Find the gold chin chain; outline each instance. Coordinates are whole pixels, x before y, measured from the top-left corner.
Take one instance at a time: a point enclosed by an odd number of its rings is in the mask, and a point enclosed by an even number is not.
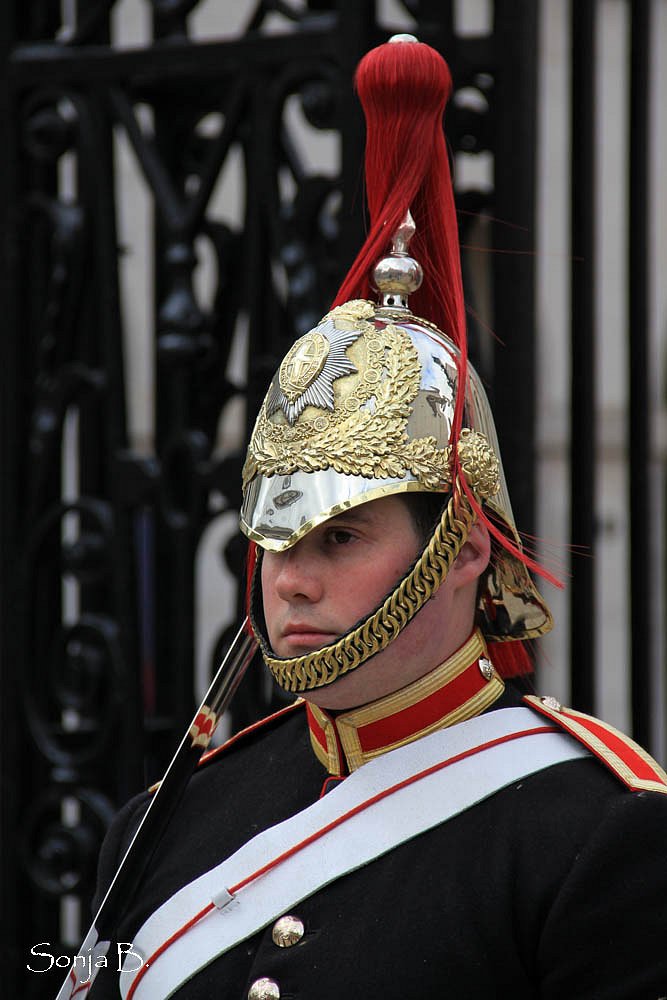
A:
[[[263,658],[277,683],[286,691],[297,693],[328,685],[356,668],[377,653],[386,648],[439,588],[466,541],[477,516],[457,483],[457,487],[444,510],[434,534],[414,567],[377,610],[361,624],[332,644],[299,657],[284,659],[275,657],[265,639],[256,626],[254,614],[250,617],[262,651]]]

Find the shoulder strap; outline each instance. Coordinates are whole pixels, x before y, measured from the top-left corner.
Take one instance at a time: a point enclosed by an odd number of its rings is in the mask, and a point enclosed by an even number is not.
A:
[[[647,752],[629,737],[607,723],[586,714],[564,707],[553,697],[524,696],[524,702],[551,720],[581,743],[630,789],[634,791],[652,791],[667,794],[667,774]]]

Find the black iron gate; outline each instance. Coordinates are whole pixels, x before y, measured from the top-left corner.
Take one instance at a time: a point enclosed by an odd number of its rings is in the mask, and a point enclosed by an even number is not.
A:
[[[203,532],[216,516],[239,508],[243,446],[219,446],[220,428],[233,401],[245,401],[245,434],[281,354],[324,313],[363,236],[361,173],[364,128],[350,82],[360,55],[393,32],[369,0],[249,3],[245,30],[234,38],[195,40],[189,26],[203,2],[149,0],[150,40],[132,49],[114,45],[114,0],[36,0],[28,5],[9,0],[0,14],[5,75],[0,176],[4,326],[2,345],[2,845],[4,980],[8,996],[49,996],[63,971],[42,975],[47,959],[30,957],[31,945],[66,960],[86,927],[100,839],[116,806],[159,774],[193,713],[196,630],[195,566]],[[494,389],[499,430],[518,523],[533,530],[535,483],[527,472],[535,451],[535,314],[534,214],[538,5],[531,0],[495,0],[493,24],[482,35],[458,36],[453,3],[403,0],[395,9],[417,34],[447,55],[458,90],[446,120],[454,154],[496,153],[490,186],[460,193],[462,243],[477,246],[464,256],[473,358]],[[154,328],[147,332],[155,372],[153,436],[140,448],[128,428],[128,337],[119,262],[135,249],[118,244],[118,135],[129,148],[152,205],[152,259],[135,263],[153,277]],[[302,156],[286,108],[296,98],[307,127],[340,136],[339,162],[329,171],[313,170]],[[240,158],[245,194],[237,226],[212,207],[216,186],[232,153]],[[235,727],[270,707],[257,670],[235,703]],[[234,534],[221,554],[235,577],[242,577],[244,543]],[[211,659],[215,661],[241,608],[221,610],[220,636]],[[205,293],[199,281],[204,246],[211,273]],[[240,379],[231,358],[239,349],[249,359]],[[576,542],[593,547],[592,515]],[[642,706],[635,723],[646,739],[648,712]],[[486,327],[501,331],[506,350],[498,350]],[[272,18],[282,18],[280,33],[267,30]],[[637,689],[650,690],[648,679],[638,675]]]

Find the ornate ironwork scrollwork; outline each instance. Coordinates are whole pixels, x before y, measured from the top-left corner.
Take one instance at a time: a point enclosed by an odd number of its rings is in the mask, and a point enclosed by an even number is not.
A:
[[[96,865],[102,839],[115,811],[115,806],[109,798],[89,789],[67,788],[55,785],[34,797],[24,818],[23,835],[23,849],[24,863],[31,882],[39,892],[58,899],[66,894],[81,893],[90,894],[94,888]],[[64,819],[69,813],[70,823]]]

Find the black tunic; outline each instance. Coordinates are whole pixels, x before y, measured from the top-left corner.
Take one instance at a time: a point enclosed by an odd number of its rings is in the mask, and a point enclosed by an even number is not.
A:
[[[291,909],[305,924],[305,936],[290,948],[277,948],[270,935],[273,924],[211,963],[175,994],[180,1000],[245,999],[254,980],[268,976],[279,984],[282,1000],[335,1000],[367,997],[388,1000],[428,997],[596,1000],[656,1000],[667,995],[667,794],[630,792],[594,758],[563,763],[526,778],[314,894]],[[118,940],[129,943],[140,926],[175,891],[229,856],[254,835],[306,807],[320,796],[326,774],[311,750],[304,710],[296,710],[250,733],[197,771],[119,930]],[[107,837],[100,860],[100,900],[148,802],[145,795],[131,801],[119,814]],[[115,961],[95,981],[92,1000],[119,996]]]

